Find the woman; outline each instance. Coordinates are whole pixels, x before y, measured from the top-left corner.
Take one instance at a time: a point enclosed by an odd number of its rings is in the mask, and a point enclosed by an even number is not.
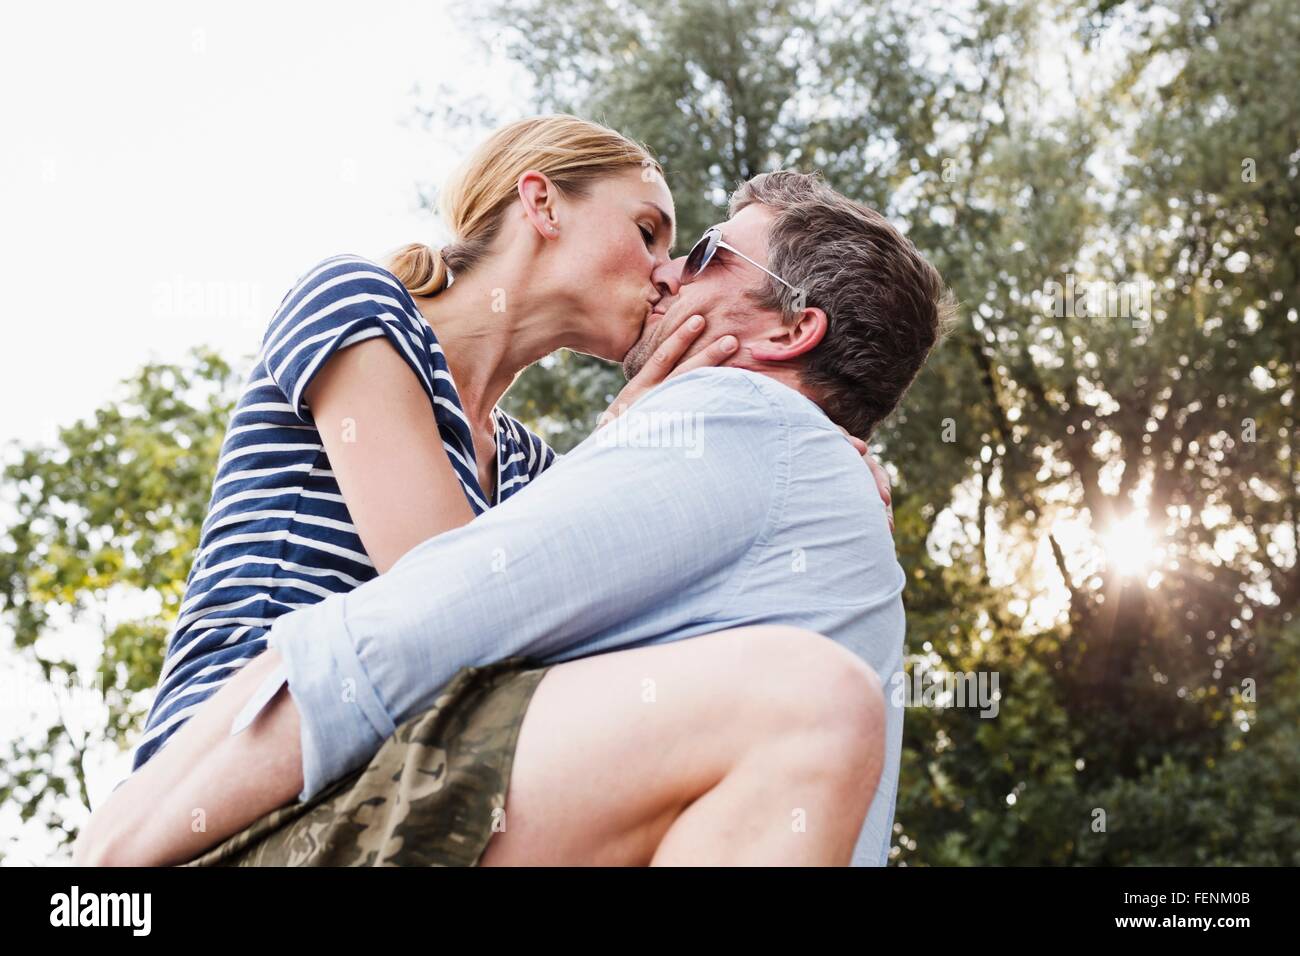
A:
[[[511,124],[487,139],[443,197],[444,214],[457,239],[438,253],[418,244],[400,249],[387,270],[355,255],[327,258],[302,276],[280,305],[228,429],[196,560],[133,768],[135,778],[227,682],[266,648],[266,635],[276,616],[381,574],[419,542],[463,524],[522,489],[556,459],[544,442],[496,406],[520,370],[560,347],[616,361],[629,351],[662,291],[652,278],[673,245],[673,203],[657,163],[642,148],[609,129],[571,117],[552,115]],[[622,409],[663,379],[662,363],[648,363],[646,372],[629,382],[612,407]],[[729,336],[677,366],[673,373],[725,360],[737,343]],[[663,348],[670,368],[700,332],[684,324]],[[522,692],[505,730],[517,729],[528,699]],[[187,845],[206,846],[228,834],[218,829]],[[472,697],[471,681],[456,691]]]
[[[521,490],[555,460],[548,445],[496,406],[521,369],[560,347],[621,360],[660,294],[648,277],[672,243],[671,196],[645,150],[609,130],[571,117],[544,117],[510,125],[487,140],[443,198],[446,220],[459,240],[436,254],[424,245],[408,245],[395,256],[390,273],[358,256],[337,256],[319,263],[300,278],[273,318],[227,434],[197,557],[133,769],[143,766],[232,672],[264,649],[267,627],[278,614],[381,574],[416,543],[457,526]],[[488,257],[507,205],[534,228]],[[618,401],[628,403],[653,382],[630,383]],[[599,202],[580,202],[598,188]]]

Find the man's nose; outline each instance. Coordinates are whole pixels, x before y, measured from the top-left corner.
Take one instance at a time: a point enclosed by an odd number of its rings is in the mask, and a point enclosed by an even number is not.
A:
[[[664,297],[677,295],[680,289],[682,273],[686,257],[682,256],[675,259],[669,259],[657,266],[652,273],[652,281]]]

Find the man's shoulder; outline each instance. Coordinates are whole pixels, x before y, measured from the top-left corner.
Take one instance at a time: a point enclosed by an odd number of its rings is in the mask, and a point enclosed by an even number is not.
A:
[[[671,401],[680,402],[694,396],[706,397],[712,394],[724,394],[756,401],[762,400],[764,394],[755,379],[765,378],[758,373],[738,368],[709,366],[691,370],[667,379],[646,393],[642,400]]]
[[[741,471],[755,475],[772,466],[783,453],[786,416],[772,404],[757,380],[763,376],[742,369],[710,367],[692,370],[660,383],[610,421],[598,428],[566,458],[606,449],[626,449],[656,460],[658,467],[708,468],[717,473]]]
[[[701,410],[749,410],[786,421],[812,424],[833,428],[830,420],[816,403],[797,390],[765,374],[751,370],[726,366],[718,367],[710,366],[696,369],[668,379],[641,398],[648,408],[691,407]]]
[[[700,406],[719,405],[735,408],[724,403],[740,401],[758,408],[774,408],[784,401],[781,391],[791,392],[795,397],[802,398],[799,394],[761,373],[746,369],[724,366],[706,366],[671,377],[643,395],[642,402],[657,404],[683,404],[691,400]]]

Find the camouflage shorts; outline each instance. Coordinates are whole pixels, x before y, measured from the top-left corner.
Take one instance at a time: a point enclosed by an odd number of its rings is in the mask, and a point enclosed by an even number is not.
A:
[[[184,866],[476,866],[493,833],[504,829],[504,807],[519,729],[531,697],[548,667],[516,656],[490,665],[464,668],[443,688],[432,707],[400,725],[367,765],[331,785],[309,801],[280,807]]]

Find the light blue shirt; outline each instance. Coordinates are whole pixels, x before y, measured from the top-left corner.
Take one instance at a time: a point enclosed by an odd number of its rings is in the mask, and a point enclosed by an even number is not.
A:
[[[303,716],[305,799],[370,758],[397,725],[431,706],[436,692],[462,668],[520,655],[550,664],[601,652],[672,641],[745,625],[790,624],[812,629],[848,647],[874,668],[886,689],[902,669],[904,616],[901,594],[904,584],[881,500],[865,463],[820,408],[801,393],[762,374],[734,368],[704,368],[669,379],[595,433],[515,496],[463,526],[417,545],[379,578],[276,619],[269,640],[285,657],[284,673],[250,701],[234,728],[244,727],[286,677]],[[886,691],[887,726],[882,776],[854,850],[853,865],[882,865],[887,861],[898,781],[903,712]]]

